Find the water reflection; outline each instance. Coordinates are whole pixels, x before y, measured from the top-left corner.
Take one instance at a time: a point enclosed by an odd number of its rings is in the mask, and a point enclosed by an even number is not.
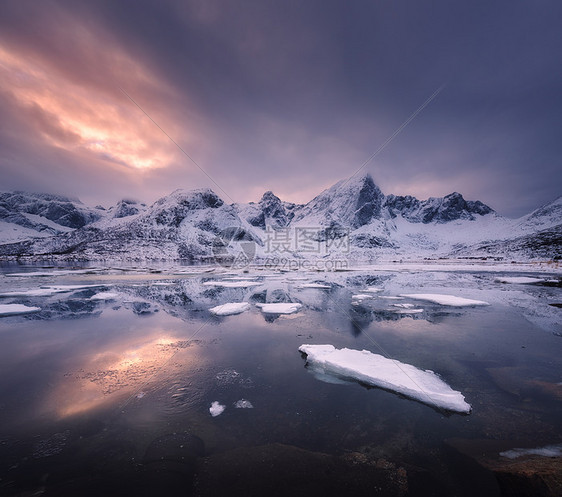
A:
[[[35,461],[34,472],[21,469],[18,483],[46,471],[56,471],[55,456],[62,467],[78,455],[117,454],[110,464],[132,471],[131,457],[141,459],[154,440],[169,440],[168,435],[190,433],[203,440],[208,454],[223,453],[232,449],[279,443],[335,454],[354,453],[430,467],[437,458],[442,470],[450,462],[439,452],[443,440],[453,437],[515,439],[546,445],[562,435],[559,372],[562,367],[559,339],[529,324],[517,311],[497,300],[488,308],[457,309],[423,303],[423,313],[401,313],[411,308],[392,304],[414,302],[394,299],[408,282],[407,276],[396,274],[313,274],[237,275],[219,274],[102,274],[98,272],[65,277],[60,283],[103,283],[100,288],[47,296],[2,299],[1,303],[25,303],[43,308],[40,314],[0,319],[1,416],[9,441],[0,456],[25,469],[24,458]],[[475,410],[468,418],[445,418],[428,407],[379,389],[365,390],[354,384],[322,382],[307,372],[297,348],[305,342],[376,351],[379,344],[394,359],[439,373],[451,386],[463,392]],[[463,274],[450,280],[428,277],[427,285],[444,285],[440,292],[485,291],[483,279]],[[60,281],[46,277],[0,278],[1,290],[30,289]],[[289,315],[265,315],[254,303],[298,302],[304,307],[297,313]],[[250,302],[250,310],[237,316],[215,317],[208,308],[231,302]],[[208,408],[214,400],[227,407],[221,415],[212,419]],[[101,290],[119,295],[113,300],[90,300]],[[375,286],[382,291],[361,299],[353,298]],[[239,400],[249,401],[254,409],[236,409]],[[33,440],[29,427],[42,436]],[[87,456],[79,463],[87,469]],[[248,279],[257,285],[241,285]]]

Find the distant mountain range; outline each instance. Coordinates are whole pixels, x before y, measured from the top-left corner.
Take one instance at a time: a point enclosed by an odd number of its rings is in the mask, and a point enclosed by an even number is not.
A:
[[[0,258],[28,260],[50,259],[65,260],[178,260],[209,261],[217,254],[217,240],[241,242],[254,245],[257,258],[280,257],[295,258],[339,256],[354,260],[373,260],[379,258],[493,257],[523,260],[553,260],[562,257],[562,197],[521,218],[513,220],[501,216],[482,202],[466,200],[456,192],[441,198],[418,199],[411,196],[384,195],[368,174],[339,181],[304,205],[285,202],[268,190],[257,203],[227,205],[212,189],[177,190],[150,206],[130,199],[123,199],[111,208],[87,207],[78,200],[56,195],[16,192],[0,193]]]

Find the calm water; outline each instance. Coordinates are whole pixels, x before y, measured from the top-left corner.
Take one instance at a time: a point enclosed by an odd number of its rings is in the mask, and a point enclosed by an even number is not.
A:
[[[153,459],[167,459],[174,441],[191,433],[205,444],[198,454],[210,457],[238,449],[283,444],[334,455],[359,453],[374,461],[382,460],[426,470],[449,494],[471,495],[472,473],[450,457],[445,441],[453,438],[513,441],[513,447],[538,447],[562,442],[562,338],[531,323],[506,297],[521,298],[522,286],[494,284],[493,276],[472,273],[424,274],[385,273],[365,271],[327,274],[250,272],[242,275],[210,273],[179,274],[108,269],[91,274],[59,273],[56,268],[25,268],[59,276],[5,276],[23,269],[3,268],[0,291],[21,291],[56,285],[102,285],[46,296],[2,297],[0,303],[19,303],[42,308],[38,313],[0,318],[0,494],[5,495],[82,495],[139,494],[145,467]],[[328,344],[383,353],[400,361],[437,372],[453,389],[460,390],[474,409],[470,415],[446,413],[394,393],[349,382],[323,381],[308,371],[298,348],[302,343]],[[379,298],[401,294],[427,291],[480,298],[491,303],[489,307],[453,308],[415,301],[422,314],[397,314],[393,303],[415,302]],[[238,316],[214,317],[207,310],[215,305],[238,301],[260,302],[295,301],[304,304],[299,314],[266,317],[257,306]],[[523,290],[526,299],[561,301],[560,288],[543,287]],[[208,280],[236,282],[238,277],[253,279],[255,287],[225,288],[202,284]],[[379,296],[353,305],[352,295],[371,285],[382,288]],[[328,282],[330,289],[299,288],[306,282]],[[208,410],[214,400],[227,408],[215,418]],[[117,293],[111,300],[91,300],[101,291]],[[182,481],[168,492],[189,495]],[[254,408],[235,408],[236,401],[248,400]]]

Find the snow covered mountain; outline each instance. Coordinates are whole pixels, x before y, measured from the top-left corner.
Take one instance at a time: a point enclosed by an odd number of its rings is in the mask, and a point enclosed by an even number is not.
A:
[[[293,218],[296,204],[284,202],[282,201],[270,191],[266,191],[257,205],[253,201],[245,205],[243,204],[238,206],[238,210],[242,218],[246,219],[251,225],[265,230],[268,225],[274,228],[282,228],[287,227]]]
[[[273,256],[269,242],[273,236],[294,237],[298,230],[308,232],[309,242],[326,243],[335,239],[337,248],[321,254],[308,254],[288,242],[284,255],[294,257],[340,255],[357,260],[371,260],[381,257],[433,257],[446,256],[517,257],[527,259],[559,259],[562,254],[562,197],[519,219],[505,219],[480,201],[468,201],[456,192],[441,198],[419,200],[411,196],[384,195],[369,174],[340,181],[303,205],[285,202],[268,190],[258,203],[228,205],[210,189],[178,190],[148,206],[132,199],[123,199],[110,209],[85,207],[79,200],[46,194],[0,193],[0,257],[30,259],[50,257],[67,260],[179,260],[212,260],[218,240],[231,239],[253,243],[257,257]]]
[[[371,222],[372,220],[381,218],[383,202],[385,198],[381,191],[374,183],[370,175],[363,175],[340,181],[317,196],[305,205],[296,210],[293,222],[299,225],[315,226],[335,229],[340,228],[347,228],[356,229]]]

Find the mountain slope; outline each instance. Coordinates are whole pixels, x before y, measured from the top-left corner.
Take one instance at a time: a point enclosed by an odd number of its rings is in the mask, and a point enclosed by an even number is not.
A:
[[[212,241],[224,230],[233,226],[240,226],[242,235],[254,236],[246,222],[240,219],[233,207],[227,205],[210,189],[189,191],[177,190],[168,196],[161,198],[143,212],[139,214],[126,217],[116,224],[103,220],[67,234],[47,239],[32,240],[13,244],[0,245],[0,256],[14,256],[21,257],[53,255],[70,260],[91,260],[124,258],[132,260],[157,259],[179,259],[194,260],[212,257]]]
[[[6,193],[0,195],[0,230],[6,226],[18,232],[13,237],[1,235],[0,258],[36,258],[52,257],[68,260],[128,259],[133,260],[164,259],[211,260],[217,240],[252,242],[258,257],[265,258],[275,255],[269,250],[272,234],[281,233],[290,239],[290,257],[320,257],[330,255],[362,260],[384,257],[491,256],[541,258],[560,257],[561,237],[562,197],[517,220],[505,219],[481,202],[465,200],[461,194],[455,192],[442,198],[419,200],[411,196],[384,195],[368,174],[339,181],[304,205],[287,204],[268,190],[257,203],[228,205],[210,189],[177,190],[149,206],[127,198],[108,209],[90,209],[77,200],[40,194]],[[326,251],[308,252],[294,244],[299,230],[308,232],[307,244],[322,244]],[[23,235],[29,239],[11,244]]]

